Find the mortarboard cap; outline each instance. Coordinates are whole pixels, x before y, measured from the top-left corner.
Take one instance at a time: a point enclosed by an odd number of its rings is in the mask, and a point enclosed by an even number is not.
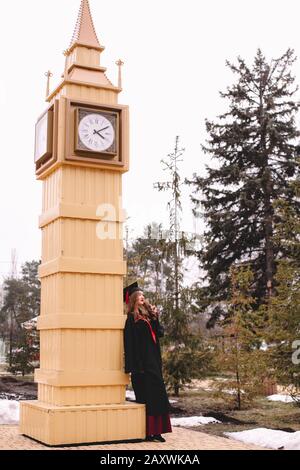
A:
[[[142,288],[139,287],[137,282],[134,282],[134,283],[128,286],[123,289],[123,301],[127,303],[125,304],[128,304],[129,298],[131,294],[138,291],[142,291]]]

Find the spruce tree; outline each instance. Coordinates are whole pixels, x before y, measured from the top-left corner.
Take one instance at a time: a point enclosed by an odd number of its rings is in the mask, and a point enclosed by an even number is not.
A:
[[[219,395],[225,393],[225,397],[234,400],[235,407],[240,410],[244,405],[249,403],[255,396],[262,393],[264,380],[267,379],[267,371],[266,354],[260,347],[261,342],[260,340],[264,324],[263,312],[253,310],[253,293],[251,287],[253,280],[253,274],[248,265],[230,267],[230,296],[226,304],[227,313],[226,318],[219,322],[222,327],[222,346],[220,349],[220,343],[216,349],[215,360],[220,371],[230,374],[228,380],[219,382],[216,386]]]
[[[268,307],[268,326],[265,332],[265,339],[268,345],[269,366],[280,385],[284,385],[292,397],[300,404],[300,367],[299,363],[300,341],[300,268],[296,264],[286,260],[280,261],[276,275],[277,286],[276,287],[277,295],[271,298]],[[267,307],[263,306],[263,310]]]
[[[285,386],[293,398],[300,404],[300,370],[299,362],[300,340],[300,216],[294,208],[285,201],[279,199],[274,205],[275,211],[279,221],[276,227],[276,235],[274,238],[274,244],[279,245],[283,253],[284,257],[279,261],[276,276],[276,293],[262,309],[266,312],[266,316],[268,320],[265,335],[265,339],[268,345],[268,351],[270,364],[279,383]],[[300,183],[293,185],[299,195]]]
[[[39,262],[35,261],[25,263],[22,267],[22,277],[19,279],[10,277],[5,280],[3,285],[4,289],[4,300],[3,305],[0,311],[0,333],[9,346],[7,357],[8,360],[9,370],[15,373],[21,371],[23,375],[28,372],[32,371],[38,361],[39,355],[39,337],[33,322],[33,327],[27,328],[26,323],[38,316],[40,307],[40,283],[38,277],[38,270]]]
[[[295,122],[295,115],[299,107],[294,95],[297,91],[291,71],[295,58],[293,50],[288,49],[279,59],[268,61],[258,49],[253,66],[249,67],[242,58],[238,58],[236,65],[227,62],[227,65],[237,78],[236,82],[220,95],[228,102],[228,111],[221,115],[216,122],[206,121],[208,136],[207,145],[203,146],[203,151],[217,162],[214,166],[207,166],[207,177],[194,174],[193,179],[185,181],[194,188],[191,198],[194,204],[195,216],[201,209],[206,225],[203,247],[198,253],[200,264],[206,273],[206,285],[199,290],[199,298],[204,306],[210,306],[211,318],[209,324],[213,325],[218,317],[226,313],[221,303],[228,298],[230,281],[229,272],[233,263],[246,261],[251,263],[251,268],[254,275],[253,284],[257,307],[268,297],[274,294],[274,277],[277,261],[282,254],[280,248],[273,243],[274,231],[274,212],[273,201],[280,199],[289,202],[298,213],[300,205],[293,188],[289,183],[299,175],[299,164],[296,153],[298,132]]]

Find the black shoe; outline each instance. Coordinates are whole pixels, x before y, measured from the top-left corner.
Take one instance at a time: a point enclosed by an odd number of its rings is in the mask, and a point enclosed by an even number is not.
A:
[[[154,435],[153,438],[154,441],[165,442],[167,441],[159,434],[160,435]]]
[[[154,441],[154,436],[150,435],[148,436],[146,436],[145,441]]]

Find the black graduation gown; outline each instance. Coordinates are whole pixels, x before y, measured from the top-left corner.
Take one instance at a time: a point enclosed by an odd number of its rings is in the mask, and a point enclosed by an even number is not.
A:
[[[163,335],[161,326],[158,320],[152,320],[151,325],[156,337],[156,344],[154,341],[148,324],[143,320],[134,321],[133,314],[128,314],[124,331],[125,373],[131,373],[132,384],[136,397],[136,401],[146,405],[146,414],[149,416],[157,416],[169,413],[170,407],[168,399],[162,374],[162,367],[161,354],[159,342],[159,336]]]

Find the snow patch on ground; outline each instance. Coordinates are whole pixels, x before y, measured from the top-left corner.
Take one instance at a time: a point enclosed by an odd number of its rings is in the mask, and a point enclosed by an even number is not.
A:
[[[274,430],[266,428],[256,428],[256,429],[239,432],[231,432],[223,433],[227,436],[236,440],[241,441],[247,444],[253,444],[268,448],[275,449],[300,450],[300,431],[289,433],[291,432],[287,432],[278,430]]]
[[[0,425],[7,424],[17,424],[19,421],[19,403],[18,401],[10,400],[0,400]]]
[[[203,425],[211,423],[216,423],[214,424],[221,423],[221,422],[212,417],[196,416],[194,417],[193,417],[171,418],[171,424],[174,426],[197,427],[195,426]]]
[[[267,397],[268,400],[271,401],[281,401],[279,402],[289,403],[294,402],[293,398],[289,395],[274,394]]]

